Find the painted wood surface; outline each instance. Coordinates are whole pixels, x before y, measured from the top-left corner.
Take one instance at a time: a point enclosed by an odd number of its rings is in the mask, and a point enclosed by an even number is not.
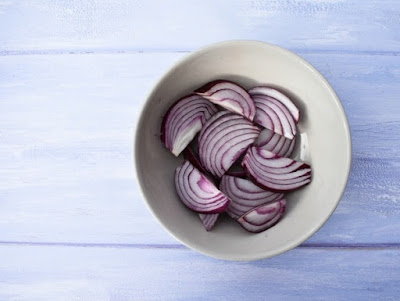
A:
[[[239,263],[210,259],[185,248],[146,248],[140,249],[116,248],[39,246],[1,246],[0,257],[9,259],[0,261],[0,300],[11,300],[37,301],[46,300],[82,300],[89,301],[120,300],[306,300],[397,300],[400,293],[400,280],[399,275],[400,263],[398,259],[399,249],[380,250],[376,249],[361,250],[298,248],[276,258],[248,263]]]
[[[264,40],[294,49],[309,49],[386,52],[400,52],[400,24],[399,4],[397,0],[230,0],[143,1],[127,0],[118,1],[108,0],[64,1],[42,0],[0,1],[0,28],[5,30],[0,30],[0,50],[7,53],[26,51],[35,53],[47,50],[58,52],[78,51],[177,50],[193,50],[200,46],[226,39],[251,39]]]
[[[125,1],[78,0],[66,1],[37,0],[0,1],[0,259],[0,300],[262,300],[266,298],[274,300],[396,300],[400,295],[400,100],[400,2],[396,0],[372,1],[351,0],[215,1]],[[206,44],[228,39],[255,39],[270,42],[292,49],[316,66],[331,83],[344,105],[351,127],[353,146],[353,162],[350,180],[340,205],[325,226],[299,248],[272,259],[249,263],[233,263],[211,259],[187,249],[167,234],[147,210],[138,191],[133,172],[132,135],[141,105],[156,80],[186,53]]]

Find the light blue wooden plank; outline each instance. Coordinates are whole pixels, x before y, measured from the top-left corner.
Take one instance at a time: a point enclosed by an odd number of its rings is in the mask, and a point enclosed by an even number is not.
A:
[[[133,177],[132,146],[133,126],[145,95],[162,71],[167,69],[180,55],[166,54],[154,64],[152,55],[51,56],[34,57],[30,56],[0,58],[0,138],[0,215],[1,239],[33,241],[50,240],[56,241],[123,242],[142,237],[147,241],[156,241],[161,236],[163,241],[173,241],[154,220],[144,205]]]
[[[185,249],[75,248],[0,246],[0,257],[6,259],[0,261],[0,300],[34,301],[55,300],[83,300],[87,301],[120,300],[284,300],[374,300],[397,300],[400,293],[400,253],[399,249],[385,250],[352,250],[298,249],[272,259],[249,263],[239,263],[214,260]]]
[[[157,244],[175,242],[153,219],[141,200],[133,175],[132,150],[132,132],[141,102],[156,79],[175,61],[184,55],[175,53],[110,54],[87,55],[19,56],[0,57],[0,155],[0,241]],[[354,157],[352,173],[344,198],[329,223],[308,242],[314,244],[355,244],[394,243],[400,241],[400,198],[400,173],[399,169],[400,147],[400,104],[398,100],[400,93],[400,62],[397,56],[320,54],[302,53],[305,57],[320,69],[337,91],[347,111],[352,130]]]
[[[1,1],[0,6],[0,49],[3,53],[8,51],[69,50],[158,49],[167,49],[192,50],[203,45],[227,39],[255,39],[272,42],[294,49],[320,49],[354,51],[389,51],[400,52],[400,3],[396,0],[374,0],[370,1],[356,0],[299,0],[267,0],[205,1],[199,0],[177,1],[122,1],[102,0],[80,1],[24,0],[21,1]]]

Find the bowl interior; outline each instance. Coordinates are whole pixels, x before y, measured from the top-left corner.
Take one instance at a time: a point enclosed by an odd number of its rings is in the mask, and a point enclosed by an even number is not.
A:
[[[184,244],[198,251],[211,256],[231,260],[251,260],[269,257],[283,252],[297,246],[318,230],[330,216],[338,204],[346,184],[350,168],[351,148],[349,129],[345,114],[339,100],[333,90],[319,72],[298,56],[288,51],[266,43],[245,41],[238,41],[216,44],[195,52],[180,62],[165,75],[156,86],[144,106],[137,128],[135,143],[135,162],[138,179],[148,206],[156,217],[169,232]],[[312,165],[313,175],[312,182],[304,188],[287,194],[287,211],[284,217],[275,227],[258,234],[251,234],[242,229],[239,224],[229,218],[223,218],[210,233],[205,231],[196,213],[192,212],[183,205],[176,194],[174,184],[174,170],[184,159],[174,157],[160,142],[159,135],[162,118],[169,107],[175,100],[190,93],[195,89],[214,79],[226,79],[234,81],[246,88],[261,84],[272,85],[288,94],[302,112],[298,126],[299,133],[294,156]]]

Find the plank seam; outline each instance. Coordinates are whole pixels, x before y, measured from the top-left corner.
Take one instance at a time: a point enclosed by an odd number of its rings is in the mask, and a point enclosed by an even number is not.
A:
[[[0,56],[10,56],[53,55],[79,55],[102,54],[157,54],[180,53],[190,53],[195,50],[167,49],[47,49],[41,50],[0,50]],[[376,50],[372,51],[364,50],[355,51],[351,50],[340,50],[318,49],[287,48],[294,52],[306,54],[334,54],[355,55],[378,56],[400,56],[400,51],[392,51]]]
[[[71,247],[94,248],[121,248],[144,249],[188,249],[187,247],[181,244],[141,244],[119,243],[85,243],[63,242],[40,242],[18,241],[0,241],[0,246],[7,246],[11,245],[24,246],[37,246],[60,247]],[[350,243],[346,244],[328,243],[306,243],[299,246],[298,248],[305,249],[342,249],[347,250],[351,249],[358,250],[369,250],[392,249],[400,249],[400,243]]]

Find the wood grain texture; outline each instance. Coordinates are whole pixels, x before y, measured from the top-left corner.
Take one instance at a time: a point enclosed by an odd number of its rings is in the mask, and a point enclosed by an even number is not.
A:
[[[0,228],[0,241],[120,244],[172,244],[177,243],[152,218],[139,195],[133,173],[132,150],[132,133],[139,109],[147,92],[158,77],[184,54],[178,53],[133,53],[129,54],[84,54],[78,55],[8,56],[0,57],[0,141]],[[396,55],[360,55],[304,52],[300,53],[320,70],[332,84],[342,101],[348,115],[352,132],[354,156],[351,177],[343,199],[335,213],[323,229],[310,239],[306,244],[321,245],[325,244],[344,245],[397,244],[400,240],[400,197],[400,174],[399,169],[400,145],[400,105],[398,101],[400,76],[400,61]]]
[[[396,0],[272,0],[263,0],[207,1],[197,0],[177,1],[134,1],[90,0],[84,1],[22,0],[22,1],[0,1],[0,52],[5,53],[41,53],[45,51],[67,52],[71,51],[190,50],[214,42],[231,39],[254,39],[266,41],[293,49],[314,49],[347,51],[400,52],[400,2]]]
[[[399,249],[383,250],[352,250],[297,249],[278,257],[253,263],[237,263],[211,259],[185,249],[156,249],[52,247],[31,247],[1,246],[0,257],[9,259],[0,261],[0,300],[40,301],[49,300],[83,300],[87,301],[120,300],[249,300],[350,300],[393,300],[397,300],[400,293],[399,260],[400,253]]]

